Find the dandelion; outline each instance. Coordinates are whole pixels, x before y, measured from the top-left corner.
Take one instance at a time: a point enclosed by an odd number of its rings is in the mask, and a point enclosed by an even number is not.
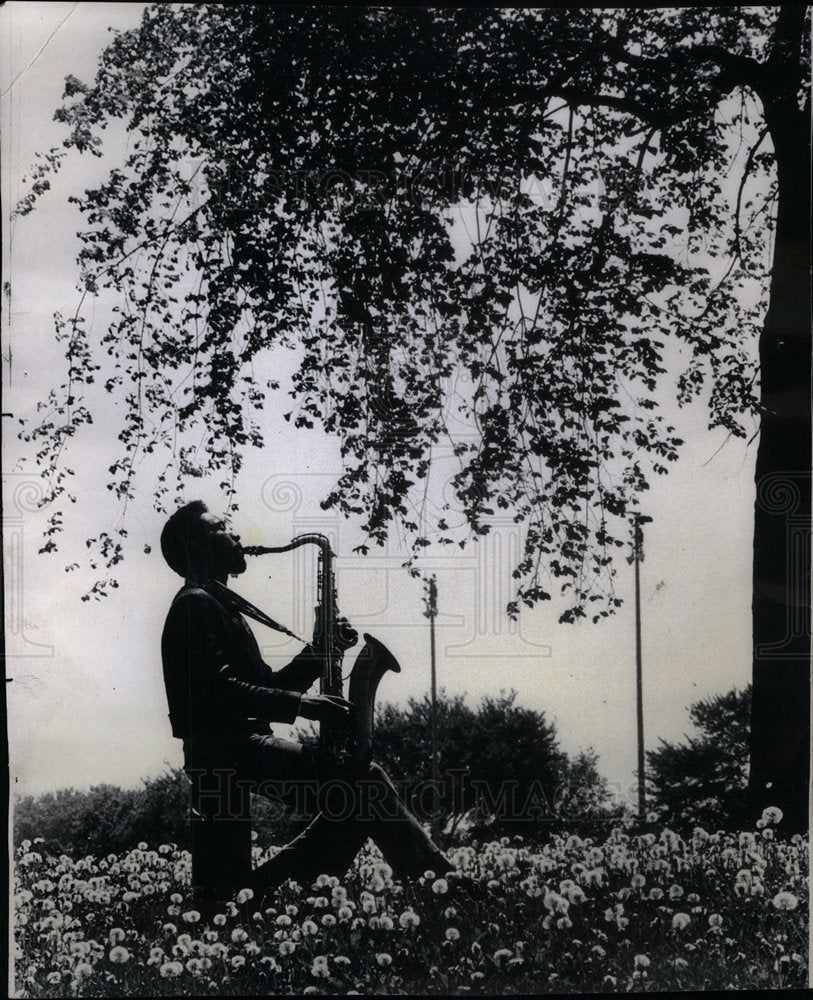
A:
[[[311,966],[311,973],[314,977],[321,978],[328,978],[330,973],[328,960],[327,956],[320,955],[315,957]]]
[[[150,956],[147,962],[148,965],[153,965],[160,964],[165,957],[163,949],[159,947],[152,947],[150,950]]]
[[[410,908],[403,911],[399,917],[399,923],[402,928],[407,929],[417,927],[420,923],[420,917]]]
[[[345,967],[350,966],[351,962],[350,958],[344,955],[336,955],[333,960],[336,965],[341,967]]]
[[[798,898],[793,894],[784,890],[775,895],[772,900],[772,904],[777,910],[786,911],[790,911],[796,909],[798,902]]]
[[[632,876],[631,880],[631,884],[632,888],[636,889],[641,888],[646,884],[646,879],[641,873],[637,873]]]
[[[389,953],[384,952],[376,954],[376,961],[378,965],[382,967],[386,967],[392,964],[392,957]]]
[[[432,884],[432,892],[439,895],[447,893],[449,888],[447,880],[443,878],[437,878]]]
[[[115,945],[124,940],[126,936],[124,930],[118,927],[113,927],[109,933],[109,940],[111,945]]]
[[[184,967],[180,962],[167,962],[161,966],[159,971],[162,978],[175,978],[181,975]]]
[[[672,917],[672,929],[679,931],[685,929],[691,922],[691,918],[688,913],[678,912]]]
[[[125,947],[118,945],[111,949],[109,956],[110,961],[116,964],[123,964],[129,961],[130,957],[129,951]]]
[[[290,926],[292,922],[290,917],[286,914],[282,914],[277,917],[275,922],[277,926],[282,927]]]
[[[637,954],[634,959],[634,965],[636,969],[645,969],[649,967],[651,963],[649,957],[644,954]]]
[[[232,930],[231,935],[231,941],[236,944],[245,942],[248,938],[248,933],[242,928],[239,927]]]
[[[254,898],[254,893],[252,889],[248,888],[243,888],[238,893],[236,899],[238,904],[243,905]]]
[[[684,895],[684,891],[682,887],[674,883],[670,888],[668,892],[669,898],[673,900],[680,899]]]
[[[175,905],[179,905],[183,902],[183,898],[178,892],[170,894],[170,902]]]
[[[227,920],[225,914],[218,913],[214,915],[213,919],[213,923],[218,926],[224,926]]]
[[[200,921],[201,916],[199,912],[195,910],[191,910],[182,914],[182,918],[186,923],[190,923],[194,924]]]
[[[307,936],[315,935],[318,931],[318,926],[311,920],[309,919],[304,921],[301,927],[302,933]]]
[[[553,913],[567,914],[570,905],[567,899],[555,892],[548,892],[543,901],[546,909]]]
[[[321,924],[325,927],[330,927],[335,926],[336,922],[336,918],[331,914],[324,914],[321,919]]]
[[[458,929],[450,926],[446,930],[445,934],[446,940],[452,942],[460,939],[460,933]]]
[[[708,921],[709,925],[713,928],[718,928],[722,926],[723,921],[722,916],[716,913],[712,913],[714,914],[709,915]]]
[[[775,806],[769,806],[763,810],[762,819],[765,824],[775,825],[780,823],[783,817],[783,813],[781,809]]]
[[[245,966],[246,960],[245,956],[241,955],[237,955],[232,957],[231,962],[231,966],[235,969],[239,969]]]
[[[279,949],[280,955],[284,956],[292,954],[296,949],[297,946],[295,942],[290,940],[284,940],[280,942]]]

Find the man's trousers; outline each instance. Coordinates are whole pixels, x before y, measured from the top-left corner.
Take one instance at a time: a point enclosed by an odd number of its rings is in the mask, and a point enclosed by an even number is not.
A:
[[[193,785],[193,797],[213,803],[217,793],[222,796],[217,805],[223,815],[248,817],[248,792],[259,794],[277,804],[315,816],[305,830],[253,873],[254,891],[266,895],[288,878],[310,885],[320,873],[342,877],[369,836],[377,845],[397,878],[415,877],[430,869],[437,874],[448,871],[451,866],[399,796],[391,780],[375,762],[363,776],[353,775],[330,751],[254,732],[236,736],[198,738],[185,743],[185,765]]]

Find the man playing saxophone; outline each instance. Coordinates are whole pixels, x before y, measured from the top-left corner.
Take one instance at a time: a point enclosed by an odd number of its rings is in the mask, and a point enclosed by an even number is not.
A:
[[[263,895],[290,877],[306,885],[322,873],[342,876],[369,835],[377,843],[397,878],[417,877],[429,868],[439,874],[452,867],[407,808],[384,771],[373,762],[361,772],[346,766],[334,751],[278,738],[270,731],[270,722],[292,723],[297,717],[317,721],[335,730],[349,723],[352,705],[336,696],[306,694],[323,669],[317,648],[309,644],[285,667],[275,672],[263,661],[252,631],[224,590],[228,576],[244,573],[247,564],[239,538],[199,500],[184,505],[170,517],[161,534],[161,550],[170,568],[184,578],[184,584],[173,600],[162,634],[162,660],[172,734],[183,741],[185,770],[191,775],[227,772],[264,795],[279,785],[342,783],[345,805],[335,817],[323,809],[300,835],[255,872],[255,885]],[[345,807],[349,791],[353,808]]]

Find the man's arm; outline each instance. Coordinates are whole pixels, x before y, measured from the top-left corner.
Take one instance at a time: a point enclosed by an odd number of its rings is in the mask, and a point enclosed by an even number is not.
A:
[[[291,662],[277,671],[269,671],[268,681],[276,688],[303,693],[321,676],[323,660],[315,646],[309,644],[295,656]]]

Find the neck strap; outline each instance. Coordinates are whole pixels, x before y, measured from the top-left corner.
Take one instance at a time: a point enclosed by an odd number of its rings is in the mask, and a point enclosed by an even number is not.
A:
[[[283,633],[304,643],[305,641],[284,626],[274,620],[243,597],[219,582],[214,580],[208,580],[204,586],[207,591],[224,605],[230,609],[247,616],[270,628]]]

